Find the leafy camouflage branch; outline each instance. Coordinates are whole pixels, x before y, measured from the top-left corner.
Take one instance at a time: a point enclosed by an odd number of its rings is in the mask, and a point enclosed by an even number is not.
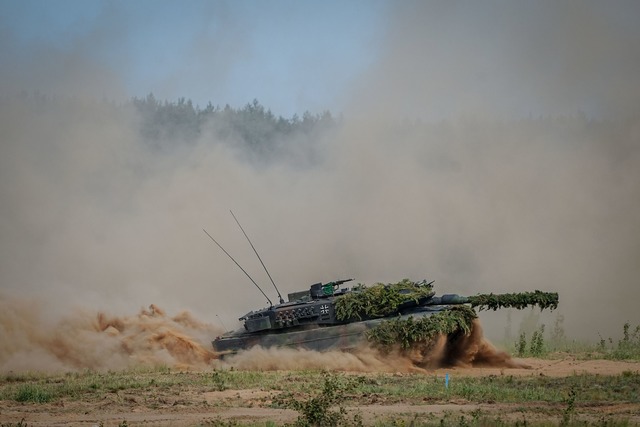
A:
[[[544,292],[537,290],[533,292],[512,293],[502,294],[480,294],[475,296],[467,297],[472,307],[478,307],[480,311],[487,309],[493,310],[497,310],[501,308],[510,308],[523,309],[529,306],[537,306],[541,309],[548,309],[552,310],[557,309],[559,298],[557,293]]]
[[[470,333],[473,321],[476,317],[476,313],[472,308],[465,306],[457,306],[426,317],[401,319],[397,318],[392,320],[384,321],[374,328],[367,332],[367,339],[383,348],[389,348],[398,344],[404,349],[411,347],[414,343],[421,342],[428,343],[440,335],[447,335],[459,332],[466,334]]]
[[[379,283],[369,287],[361,285],[352,292],[341,296],[337,297],[335,306],[336,316],[339,320],[343,320],[384,317],[396,312],[401,304],[412,300],[417,302],[419,299],[429,297],[434,294],[432,285],[422,282],[415,282],[405,279],[397,283],[391,284],[386,284]]]

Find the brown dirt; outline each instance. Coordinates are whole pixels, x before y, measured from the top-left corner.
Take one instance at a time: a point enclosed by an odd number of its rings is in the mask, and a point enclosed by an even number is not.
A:
[[[0,325],[6,325],[6,340],[11,346],[0,347],[0,372],[47,371],[119,370],[139,366],[169,366],[177,369],[210,370],[216,368],[247,370],[286,370],[323,369],[369,375],[384,372],[394,375],[421,374],[456,377],[509,375],[562,377],[582,373],[617,375],[627,371],[640,371],[640,362],[631,363],[600,360],[584,361],[563,354],[557,360],[516,359],[497,349],[483,337],[481,326],[476,321],[470,334],[449,342],[443,336],[430,345],[380,352],[365,346],[351,352],[317,352],[295,349],[269,349],[255,348],[221,361],[210,348],[209,339],[217,334],[216,328],[199,321],[186,312],[171,317],[155,304],[133,316],[112,316],[101,313],[82,312],[74,313],[50,325],[15,301],[0,301]],[[15,424],[23,420],[30,426],[117,426],[126,420],[129,426],[177,426],[210,425],[226,420],[247,423],[273,422],[280,424],[294,421],[298,415],[295,411],[270,408],[270,403],[279,392],[259,390],[228,390],[217,392],[185,384],[168,388],[161,387],[136,391],[122,390],[113,393],[89,395],[79,400],[68,397],[49,404],[21,403],[10,400],[0,401],[0,425]],[[532,404],[477,404],[462,400],[439,402],[426,398],[421,404],[392,403],[374,399],[346,409],[362,414],[365,425],[389,417],[438,419],[446,414],[467,415],[481,410],[483,414],[516,420],[523,418],[521,409]],[[580,411],[588,416],[620,415],[640,424],[640,405],[609,402],[607,406],[581,407]],[[559,410],[552,404],[536,402],[534,410],[526,411],[528,421]]]
[[[3,424],[24,421],[30,426],[117,426],[125,420],[129,426],[177,426],[210,425],[222,421],[234,421],[248,423],[263,423],[269,420],[279,424],[295,421],[298,414],[291,410],[268,408],[269,404],[278,392],[253,389],[245,390],[205,391],[193,388],[177,392],[165,389],[150,391],[112,393],[101,398],[87,398],[80,401],[68,399],[49,404],[28,404],[11,401],[0,401],[0,420]],[[548,420],[550,409],[559,409],[552,404],[543,402],[510,404],[472,403],[462,400],[454,400],[444,403],[433,404],[426,398],[423,404],[372,404],[347,407],[349,411],[361,413],[365,424],[370,424],[388,417],[402,417],[436,421],[447,414],[459,417],[464,414],[469,420],[475,410],[487,416],[498,416],[515,421],[523,419],[522,407],[532,407],[531,411],[525,412],[528,422]],[[486,376],[497,375],[562,377],[582,373],[617,375],[627,371],[640,371],[640,362],[631,362],[600,360],[578,360],[572,356],[557,360],[522,359],[516,361],[529,368],[457,367],[430,371],[431,374],[442,375],[448,373],[452,379],[463,376]],[[611,403],[580,407],[580,415],[596,421],[603,415],[623,417],[633,423],[640,423],[640,404]]]
[[[480,376],[499,375],[506,374],[516,376],[530,376],[535,375],[555,377],[564,377],[572,375],[585,373],[587,374],[618,375],[626,371],[630,371],[635,372],[640,370],[640,362],[601,360],[580,360],[572,356],[566,356],[561,359],[553,360],[533,359],[535,358],[514,359],[515,361],[520,362],[522,367],[510,368],[508,369],[493,367],[455,368],[447,369],[438,369],[433,372],[443,375],[447,371],[450,375],[471,376]]]

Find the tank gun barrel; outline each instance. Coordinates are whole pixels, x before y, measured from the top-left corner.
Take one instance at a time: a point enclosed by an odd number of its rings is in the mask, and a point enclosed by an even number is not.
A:
[[[557,308],[559,301],[559,296],[557,292],[544,292],[536,289],[534,292],[509,293],[501,294],[480,294],[473,296],[467,297],[472,307],[477,307],[481,311],[486,309],[495,310],[503,308],[510,308],[523,309],[529,306],[538,306],[541,310],[546,309],[553,310]]]
[[[455,294],[445,294],[441,296],[434,296],[427,301],[426,305],[457,305],[471,303],[468,297]]]
[[[537,306],[541,309],[548,309],[553,310],[557,308],[559,299],[558,293],[544,292],[537,290],[533,292],[495,294],[491,293],[487,294],[480,294],[473,296],[463,296],[455,294],[447,294],[430,298],[424,305],[451,305],[470,304],[473,309],[477,307],[480,311],[485,310],[497,310],[503,308],[510,308],[523,309],[530,306]]]

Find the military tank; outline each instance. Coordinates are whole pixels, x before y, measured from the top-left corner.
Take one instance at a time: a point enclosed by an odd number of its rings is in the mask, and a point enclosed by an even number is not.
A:
[[[351,288],[341,286],[355,279],[345,279],[313,284],[308,289],[288,294],[288,301],[284,301],[276,285],[250,239],[232,212],[234,219],[246,237],[277,292],[280,302],[274,305],[266,294],[240,265],[210,234],[203,230],[207,235],[242,271],[267,299],[269,306],[246,314],[238,319],[243,323],[243,328],[225,333],[212,341],[213,348],[221,357],[257,346],[302,348],[319,351],[334,350],[348,350],[368,341],[376,345],[386,347],[397,345],[407,348],[417,341],[427,341],[439,334],[447,335],[448,340],[454,340],[462,334],[469,334],[473,320],[477,317],[475,310],[509,308],[522,309],[529,306],[537,306],[541,309],[556,309],[558,304],[558,293],[540,291],[505,294],[480,294],[473,296],[463,296],[456,294],[445,294],[437,297],[432,283],[425,280],[415,282],[407,279],[391,284],[379,283],[369,287],[359,284]]]
[[[214,350],[222,355],[232,354],[255,346],[304,348],[317,351],[336,350],[349,350],[367,341],[377,344],[412,344],[407,341],[409,334],[415,339],[427,338],[434,333],[445,333],[451,340],[461,333],[468,333],[476,314],[473,308],[494,309],[508,307],[523,308],[535,304],[542,308],[556,308],[558,301],[557,294],[538,291],[518,294],[484,294],[467,297],[456,294],[447,294],[436,296],[432,283],[425,280],[414,282],[407,279],[391,284],[378,284],[368,287],[360,284],[351,289],[341,287],[354,279],[345,279],[324,283],[315,283],[307,290],[288,294],[288,301],[250,312],[239,318],[243,323],[243,328],[223,334],[212,341]],[[407,327],[414,328],[414,332],[407,333]]]

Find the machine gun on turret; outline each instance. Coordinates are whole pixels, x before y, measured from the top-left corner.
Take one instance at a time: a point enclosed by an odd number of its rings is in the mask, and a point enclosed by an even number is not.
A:
[[[342,284],[355,280],[351,278],[350,279],[346,279],[329,282],[324,284],[320,283],[315,284],[311,285],[309,293],[311,298],[324,298],[326,297],[340,295],[349,290],[345,289],[340,290],[339,288]]]

